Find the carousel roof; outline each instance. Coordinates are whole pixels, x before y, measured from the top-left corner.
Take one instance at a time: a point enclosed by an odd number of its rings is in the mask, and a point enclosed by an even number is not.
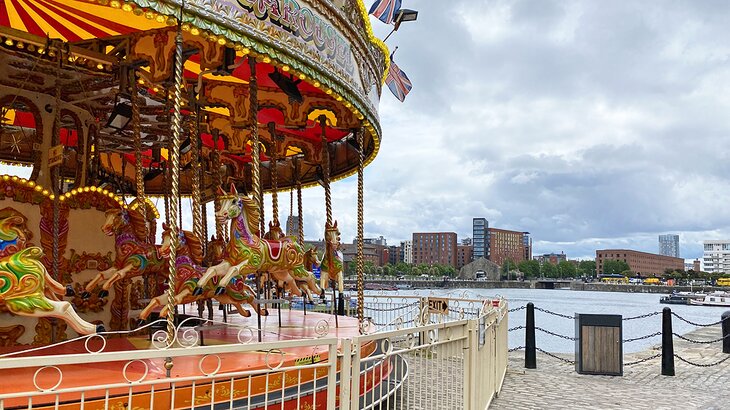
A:
[[[326,137],[333,180],[354,173],[359,158],[352,130],[364,128],[366,162],[372,161],[379,147],[379,127],[376,106],[387,61],[384,46],[373,37],[362,1],[297,0],[299,19],[274,8],[263,14],[255,7],[245,8],[235,1],[186,0],[181,24],[184,36],[186,100],[183,114],[195,123],[204,165],[214,152],[221,153],[224,181],[250,185],[251,131],[249,92],[252,75],[247,58],[255,58],[259,110],[257,118],[264,162],[277,157],[278,188],[292,187],[299,179],[305,186],[321,179],[322,139]],[[112,109],[124,94],[124,73],[131,69],[140,98],[142,151],[147,194],[161,194],[167,191],[164,173],[158,171],[166,162],[170,128],[169,92],[179,1],[0,0],[0,96],[3,113],[2,144],[12,144],[12,150],[0,150],[0,160],[38,165],[37,143],[52,138],[41,128],[44,107],[36,107],[27,93],[54,96],[56,87],[60,85],[61,115],[60,143],[70,148],[63,167],[65,177],[74,176],[86,153],[97,159],[99,176],[119,175],[133,187],[136,161],[131,126],[121,130],[110,129],[106,124]],[[183,152],[182,192],[191,192],[191,157]],[[271,163],[261,169],[264,189],[272,188]],[[208,166],[203,185],[212,189],[212,172]],[[14,98],[7,98],[14,88],[19,91]]]

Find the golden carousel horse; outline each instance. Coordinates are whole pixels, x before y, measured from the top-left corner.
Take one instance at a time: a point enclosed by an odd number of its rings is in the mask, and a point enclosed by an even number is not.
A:
[[[100,283],[104,281],[100,297],[106,296],[112,285],[119,280],[140,276],[144,274],[164,274],[167,269],[166,261],[159,256],[156,245],[145,242],[146,230],[146,224],[141,214],[133,210],[117,209],[106,210],[106,220],[101,229],[108,236],[115,235],[115,244],[116,258],[113,267],[98,274],[85,288],[85,297]]]
[[[229,242],[226,247],[223,260],[220,264],[210,267],[199,281],[193,294],[202,294],[204,286],[214,277],[222,277],[215,292],[221,293],[232,278],[238,275],[245,277],[256,272],[267,272],[278,284],[280,289],[287,289],[296,296],[303,295],[296,282],[304,282],[311,289],[321,292],[312,274],[304,267],[303,250],[294,237],[286,237],[280,240],[270,240],[262,239],[258,228],[259,214],[255,201],[247,196],[238,194],[234,186],[232,186],[230,196],[221,191],[221,208],[215,215],[219,221],[231,220]]]
[[[17,211],[11,208],[4,208],[0,213],[0,311],[6,310],[15,315],[41,318],[46,317],[58,318],[64,321],[79,334],[86,335],[104,331],[103,325],[95,325],[86,321],[79,316],[69,302],[57,300],[57,296],[66,294],[66,288],[51,277],[42,262],[43,252],[39,247],[25,247],[32,235],[26,226],[27,218]]]
[[[326,224],[325,231],[325,252],[320,265],[320,285],[323,289],[327,288],[330,281],[336,282],[339,292],[343,292],[344,288],[343,267],[343,256],[340,250],[340,233],[337,226],[337,221],[332,225]]]
[[[227,285],[223,294],[216,294],[217,281],[213,280],[206,286],[202,295],[198,296],[192,295],[192,291],[198,284],[206,269],[200,265],[203,258],[203,248],[201,243],[190,231],[180,231],[179,244],[176,254],[176,275],[175,300],[177,305],[190,303],[198,300],[215,299],[221,304],[232,304],[242,316],[248,317],[252,314],[241,306],[245,303],[252,306],[261,315],[268,315],[267,311],[257,304],[255,292],[244,281],[243,277],[236,277]],[[160,316],[167,316],[167,294],[163,294],[151,300],[148,306],[144,308],[140,315],[140,319],[146,319],[155,308],[162,307]],[[159,248],[160,255],[164,258],[169,258],[172,243],[171,232],[167,226],[163,224],[162,243]]]

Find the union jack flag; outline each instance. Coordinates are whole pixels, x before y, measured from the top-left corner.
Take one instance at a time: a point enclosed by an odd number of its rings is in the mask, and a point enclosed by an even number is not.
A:
[[[371,14],[380,20],[387,24],[391,24],[394,20],[397,13],[401,7],[401,0],[377,0],[371,7],[368,14]]]
[[[385,81],[389,88],[396,98],[403,102],[412,88],[412,83],[404,72],[397,66],[395,62],[391,60],[390,68]]]

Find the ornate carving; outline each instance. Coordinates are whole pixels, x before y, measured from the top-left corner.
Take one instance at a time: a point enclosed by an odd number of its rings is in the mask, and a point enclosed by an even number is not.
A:
[[[25,331],[25,327],[21,325],[13,325],[15,326],[0,327],[0,347],[10,347],[20,345],[17,341],[22,335]]]
[[[67,326],[65,322],[50,318],[39,318],[35,328],[36,334],[32,343],[34,345],[46,345],[62,341],[67,340],[66,330]]]
[[[83,285],[77,282],[73,284],[75,294],[71,302],[77,312],[86,313],[92,312],[95,313],[102,312],[105,306],[108,302],[107,298],[101,298],[96,294],[91,294],[89,298],[85,299],[81,296],[84,291],[85,282]]]

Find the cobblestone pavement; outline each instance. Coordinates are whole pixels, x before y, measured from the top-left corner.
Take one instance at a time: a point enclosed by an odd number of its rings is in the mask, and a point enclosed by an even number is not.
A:
[[[675,376],[661,376],[661,358],[655,358],[639,364],[624,367],[624,376],[601,376],[581,375],[575,372],[574,366],[537,352],[537,369],[524,369],[524,350],[510,353],[508,369],[502,390],[489,409],[680,409],[684,410],[697,409],[713,410],[730,409],[730,359],[711,367],[695,367],[675,358]],[[674,353],[696,364],[711,364],[730,356],[722,353],[722,344],[718,342],[710,344],[695,344],[674,337]],[[683,336],[696,340],[714,340],[721,336],[720,326],[699,329]],[[624,364],[661,353],[659,345],[639,353],[625,355]],[[559,355],[573,361],[573,355]]]

